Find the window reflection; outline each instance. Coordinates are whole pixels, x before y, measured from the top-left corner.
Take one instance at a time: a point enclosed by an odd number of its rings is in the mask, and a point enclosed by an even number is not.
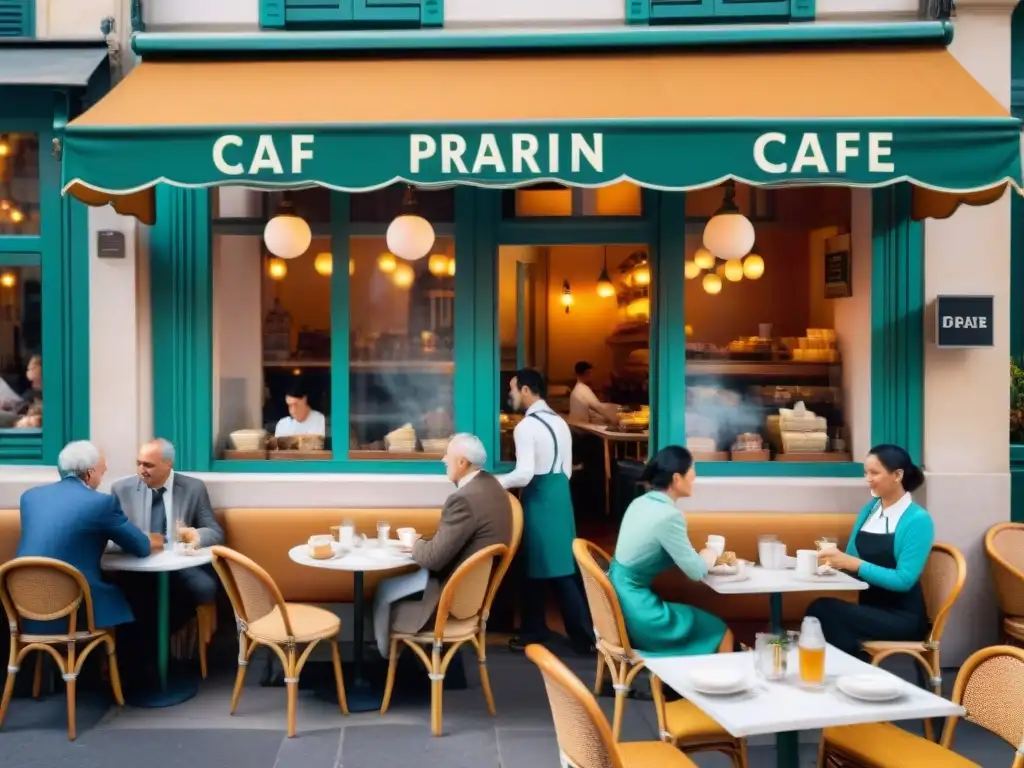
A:
[[[37,235],[40,231],[39,180],[39,151],[38,138],[35,134],[21,133],[0,133],[0,235]]]
[[[38,267],[0,267],[0,429],[41,429],[43,416],[42,385],[41,328],[42,324],[40,271]]]
[[[453,432],[455,256],[453,239],[438,236],[430,255],[414,262],[406,261],[389,253],[384,237],[351,238],[350,244],[350,335],[349,456],[354,459],[440,459]]]

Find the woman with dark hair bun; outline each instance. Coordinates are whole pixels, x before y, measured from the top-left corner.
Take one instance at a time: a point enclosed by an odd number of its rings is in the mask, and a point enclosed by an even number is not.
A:
[[[638,650],[649,655],[693,655],[734,650],[733,638],[724,622],[713,615],[691,606],[666,602],[652,590],[651,584],[658,575],[674,565],[695,581],[701,580],[715,564],[717,554],[712,550],[696,551],[689,540],[685,518],[675,504],[679,499],[690,496],[696,474],[691,453],[681,446],[668,446],[657,453],[646,465],[641,480],[650,486],[650,492],[632,502],[626,511],[620,529],[614,557],[609,570],[609,578],[617,593],[631,644]]]
[[[820,559],[832,566],[856,576],[869,585],[856,605],[834,598],[820,598],[809,605],[808,614],[820,620],[827,642],[852,655],[862,655],[861,644],[867,641],[921,641],[928,635],[928,618],[920,578],[934,544],[934,524],[928,512],[913,501],[911,494],[924,484],[924,475],[905,450],[897,445],[883,444],[872,448],[864,462],[865,477],[873,499],[860,511],[846,550],[823,553]]]

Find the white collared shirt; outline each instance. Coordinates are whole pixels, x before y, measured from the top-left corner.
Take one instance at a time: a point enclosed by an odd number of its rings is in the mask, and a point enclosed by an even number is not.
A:
[[[165,490],[163,496],[163,502],[169,520],[174,521],[173,498],[173,489],[174,473],[173,468],[169,473],[164,485],[162,486]]]
[[[291,416],[287,416],[279,420],[275,429],[275,437],[289,437],[301,435],[311,435],[326,436],[326,421],[323,413],[310,409],[305,421],[298,421]]]
[[[861,528],[862,532],[877,534],[889,534],[894,533],[900,519],[912,503],[912,495],[908,492],[888,508],[883,508],[881,500],[879,500]]]
[[[556,436],[559,465],[553,470],[563,472],[568,479],[572,475],[572,436],[568,424],[550,408],[545,401],[539,400],[527,409],[525,416],[515,429],[513,434],[516,452],[516,466],[513,471],[497,478],[505,489],[527,486],[535,475],[543,475],[550,473],[555,457],[555,445],[545,423]],[[538,419],[543,420],[544,424],[538,423]],[[531,414],[538,414],[536,419]]]
[[[480,470],[473,470],[465,475],[457,481],[456,485],[458,489],[462,488],[475,478],[480,472]]]
[[[599,413],[602,403],[590,386],[578,380],[570,395],[569,402],[569,415],[572,419],[586,422],[591,419],[592,414]]]

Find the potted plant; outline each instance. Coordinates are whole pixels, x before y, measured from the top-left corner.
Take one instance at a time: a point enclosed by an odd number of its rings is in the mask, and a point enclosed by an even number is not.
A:
[[[1010,443],[1024,443],[1024,369],[1011,357],[1010,362],[1010,406],[1009,421]]]

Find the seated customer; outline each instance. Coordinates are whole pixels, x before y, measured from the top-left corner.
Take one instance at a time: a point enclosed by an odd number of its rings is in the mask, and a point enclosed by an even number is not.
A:
[[[684,515],[676,506],[677,500],[690,496],[696,474],[691,453],[681,446],[669,446],[659,451],[648,463],[640,480],[650,485],[651,491],[631,503],[625,512],[608,576],[618,596],[630,642],[637,650],[650,655],[696,655],[735,650],[733,637],[723,621],[712,615],[692,606],[664,601],[650,586],[657,576],[674,565],[696,582],[704,578],[716,561],[716,553],[708,548],[697,553],[689,539]]]
[[[934,525],[929,513],[912,500],[911,494],[923,484],[925,476],[902,447],[884,444],[872,449],[864,462],[865,477],[873,499],[861,511],[856,521],[845,553],[839,551],[823,554],[821,560],[868,583],[868,589],[859,593],[859,605],[834,598],[819,598],[809,606],[808,615],[818,618],[828,643],[852,655],[859,655],[863,641],[920,641],[928,635],[928,619],[920,578],[929,557],[934,540]]]
[[[508,493],[492,475],[481,469],[487,459],[486,449],[478,438],[469,434],[457,434],[450,440],[443,460],[448,478],[458,486],[445,502],[437,532],[431,539],[421,539],[412,547],[412,557],[422,567],[419,572],[390,578],[381,582],[374,597],[374,630],[378,648],[385,659],[389,654],[389,630],[413,634],[424,629],[431,621],[437,607],[443,585],[459,565],[477,552],[495,544],[511,545],[512,517]]]
[[[586,361],[579,361],[574,368],[576,383],[569,397],[569,422],[586,424],[592,422],[597,424],[616,425],[618,421],[618,410],[615,404],[601,402],[590,386],[593,370],[593,365]]]
[[[137,459],[137,475],[116,481],[111,490],[130,520],[142,531],[173,542],[176,533],[185,542],[200,549],[224,543],[224,533],[216,519],[205,484],[201,480],[174,472],[175,449],[169,441],[159,438],[141,445]],[[170,572],[170,582],[172,598],[171,623],[173,632],[193,617],[197,606],[215,603],[218,581],[211,564]],[[136,606],[140,600],[151,605],[156,586],[134,574],[127,578],[139,589],[139,601],[132,601]],[[177,531],[169,530],[175,520],[180,520],[182,527]]]
[[[308,393],[304,387],[297,383],[289,388],[285,396],[286,403],[289,415],[279,420],[275,429],[275,438],[290,437],[304,435],[311,435],[326,436],[326,420],[324,414],[311,408],[308,401]]]
[[[109,539],[130,555],[145,557],[150,554],[151,540],[128,521],[117,498],[96,491],[106,470],[106,460],[95,446],[86,441],[76,441],[67,445],[58,456],[58,469],[62,479],[58,482],[33,488],[22,494],[20,502],[21,535],[16,557],[36,556],[57,559],[76,567],[88,582],[92,598],[95,624],[99,628],[108,628],[133,622],[133,613],[119,587],[103,581],[100,563]],[[23,632],[34,634],[63,633],[67,631],[67,618],[54,621],[24,621]]]

